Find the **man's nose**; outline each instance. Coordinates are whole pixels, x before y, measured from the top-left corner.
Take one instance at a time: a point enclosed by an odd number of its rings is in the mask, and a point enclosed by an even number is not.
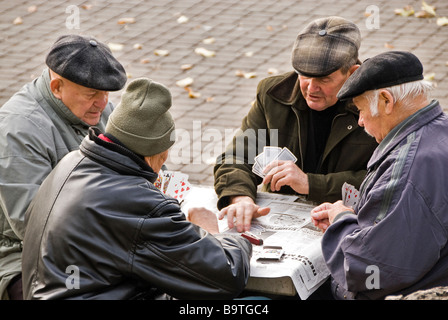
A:
[[[99,91],[96,96],[95,98],[94,105],[103,109],[107,105],[109,92],[105,91]]]
[[[358,121],[358,125],[361,127],[364,127],[364,123],[363,118],[360,114]]]
[[[316,79],[312,78],[309,81],[308,87],[308,91],[311,92],[316,92],[320,91],[320,88],[318,84]]]

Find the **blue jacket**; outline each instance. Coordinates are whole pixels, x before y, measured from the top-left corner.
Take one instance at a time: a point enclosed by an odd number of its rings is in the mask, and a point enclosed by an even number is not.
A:
[[[356,214],[347,214],[337,218],[325,233],[322,242],[323,254],[332,275],[333,293],[337,298],[380,299],[391,294],[407,294],[414,291],[448,284],[448,117],[442,110],[437,100],[433,102],[405,120],[393,129],[379,145],[368,164],[368,172],[360,190],[360,200],[355,209]]]

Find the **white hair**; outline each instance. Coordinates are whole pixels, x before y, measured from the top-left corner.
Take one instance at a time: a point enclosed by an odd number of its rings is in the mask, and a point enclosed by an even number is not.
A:
[[[370,107],[371,115],[376,117],[378,114],[378,108],[379,90],[387,90],[392,96],[395,102],[401,102],[404,107],[414,107],[414,98],[418,96],[422,95],[426,98],[429,99],[431,89],[433,89],[433,85],[431,82],[424,80],[409,82],[394,86],[375,90],[367,91],[365,96],[369,103]]]

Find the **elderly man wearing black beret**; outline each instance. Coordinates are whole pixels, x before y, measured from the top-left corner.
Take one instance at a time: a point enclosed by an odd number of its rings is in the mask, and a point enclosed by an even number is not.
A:
[[[21,255],[25,212],[31,200],[42,182],[63,156],[69,152],[78,148],[83,138],[87,135],[89,126],[95,126],[104,129],[108,117],[114,107],[108,100],[108,92],[122,89],[127,80],[124,68],[113,56],[107,46],[92,38],[75,35],[67,35],[59,37],[47,55],[46,61],[47,67],[39,77],[25,86],[0,108],[0,270],[0,299],[22,299],[21,270]]]
[[[255,204],[257,187],[262,184],[264,191],[301,195],[316,203],[341,199],[341,186],[346,182],[358,187],[365,175],[367,162],[376,146],[376,142],[358,126],[358,113],[350,101],[341,101],[337,99],[336,94],[353,71],[359,66],[358,53],[361,42],[361,35],[357,25],[341,17],[332,16],[313,20],[299,32],[292,51],[292,63],[293,71],[263,79],[258,85],[256,99],[248,114],[243,120],[240,130],[226,150],[217,160],[215,168],[215,189],[219,198],[218,206],[221,211],[221,217],[227,216],[229,226],[233,227],[235,217],[237,230],[249,230],[252,218],[269,213],[269,208],[260,208]],[[256,150],[255,155],[261,153],[266,145],[289,148],[298,161],[275,161],[264,170],[264,180],[253,173],[254,156],[252,150]],[[256,138],[250,138],[250,132],[257,134]]]
[[[367,175],[360,189],[360,200],[353,208],[345,206],[341,201],[332,204],[324,203],[313,210],[311,214],[314,224],[325,231],[322,242],[323,254],[331,274],[333,295],[341,299],[381,299],[390,294],[406,294],[419,290],[448,285],[448,188],[448,118],[437,101],[428,99],[431,84],[423,80],[423,66],[416,56],[409,52],[391,51],[368,59],[352,75],[338,93],[339,100],[352,99],[360,112],[359,124],[378,141],[379,145],[369,162]]]

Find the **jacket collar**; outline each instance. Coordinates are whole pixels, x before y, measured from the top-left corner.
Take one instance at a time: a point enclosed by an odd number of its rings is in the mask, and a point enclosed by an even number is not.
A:
[[[156,181],[158,174],[154,172],[152,168],[140,157],[119,143],[109,142],[100,138],[101,131],[97,128],[91,126],[89,129],[89,134],[85,137],[80,146],[80,150],[88,157],[101,164],[121,174],[139,176],[143,177],[152,183]]]
[[[301,92],[300,88],[300,84],[298,74],[294,71],[285,74],[283,79],[276,84],[271,87],[267,92],[269,96],[278,102],[282,104],[297,108],[299,110],[306,110],[309,108]],[[338,106],[338,113],[344,113],[348,111],[356,115],[360,114],[352,102],[345,102],[339,101],[335,104]]]
[[[443,112],[442,108],[437,100],[432,100],[430,104],[415,113],[404,120],[390,131],[377,147],[372,156],[368,164],[369,169],[377,163],[405,139],[410,134],[416,131],[442,114]]]

